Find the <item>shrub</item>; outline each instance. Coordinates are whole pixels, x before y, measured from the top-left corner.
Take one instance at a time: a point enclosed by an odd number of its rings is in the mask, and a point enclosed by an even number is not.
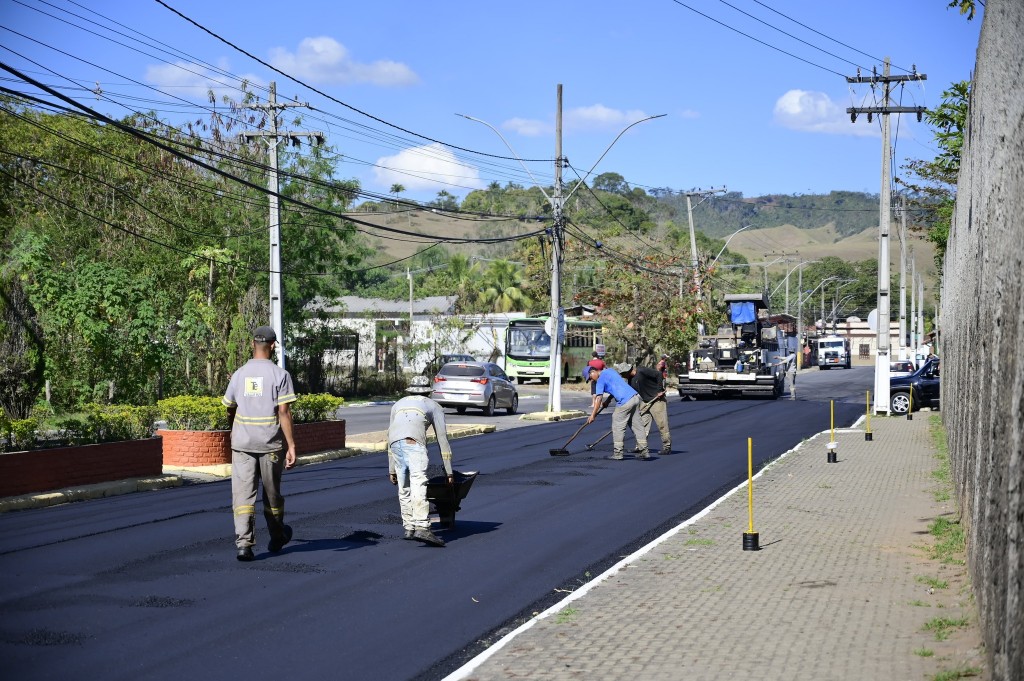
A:
[[[147,406],[137,407],[122,405],[87,404],[84,417],[68,417],[57,421],[55,429],[46,433],[43,437],[39,436],[40,421],[35,418],[11,421],[0,417],[0,450],[18,451],[60,446],[92,444],[96,443],[149,438],[153,436],[156,408]]]
[[[304,423],[329,420],[334,420],[337,409],[344,403],[344,399],[327,394],[309,394],[307,395],[299,395],[296,401],[291,406],[294,422],[299,423]]]
[[[220,398],[191,396],[184,395],[158,401],[157,408],[160,418],[166,422],[166,428],[174,430],[224,430],[228,429],[227,411]]]

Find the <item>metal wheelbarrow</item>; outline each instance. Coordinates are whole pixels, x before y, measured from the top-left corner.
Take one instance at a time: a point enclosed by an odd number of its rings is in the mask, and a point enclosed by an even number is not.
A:
[[[455,525],[455,513],[460,510],[460,503],[467,495],[479,472],[465,472],[453,471],[454,484],[449,486],[446,475],[434,476],[427,479],[427,500],[436,508],[441,526],[446,529],[452,529]]]

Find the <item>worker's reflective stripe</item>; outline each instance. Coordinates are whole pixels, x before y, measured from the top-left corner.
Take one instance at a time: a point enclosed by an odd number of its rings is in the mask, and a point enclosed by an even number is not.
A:
[[[271,514],[275,517],[279,517],[283,516],[284,511],[283,507],[269,507],[268,509]]]
[[[234,515],[254,515],[255,511],[254,505],[243,505],[234,508]]]
[[[245,416],[237,415],[234,420],[238,423],[248,425],[273,425],[277,423],[277,416],[274,415],[262,417],[252,416]]]
[[[297,396],[294,394],[287,394],[285,395],[281,395],[277,398],[276,403],[278,405],[293,402],[297,400]]]

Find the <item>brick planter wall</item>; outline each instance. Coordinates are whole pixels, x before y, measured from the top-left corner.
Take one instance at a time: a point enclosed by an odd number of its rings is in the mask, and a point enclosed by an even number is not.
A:
[[[160,430],[156,433],[163,437],[163,465],[178,467],[195,467],[231,464],[230,431]]]
[[[157,434],[163,436],[163,463],[168,466],[185,467],[211,466],[231,463],[230,431],[159,430]],[[294,424],[293,429],[298,455],[345,448],[345,420]]]
[[[345,445],[346,432],[344,420],[336,420],[297,424],[293,426],[296,443],[296,449],[298,455],[331,450],[344,449]]]
[[[0,497],[4,497],[138,477],[158,476],[162,474],[162,438],[155,437],[143,440],[134,440],[0,454]]]

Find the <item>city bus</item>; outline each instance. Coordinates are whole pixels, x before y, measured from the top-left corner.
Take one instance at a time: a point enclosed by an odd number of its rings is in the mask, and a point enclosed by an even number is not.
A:
[[[547,382],[551,375],[550,363],[551,339],[545,328],[548,316],[512,319],[508,323],[505,342],[505,371],[509,378],[521,383],[528,379],[537,378]],[[582,381],[581,371],[601,343],[601,322],[568,317],[565,321],[565,337],[561,352],[562,368],[562,380]]]

